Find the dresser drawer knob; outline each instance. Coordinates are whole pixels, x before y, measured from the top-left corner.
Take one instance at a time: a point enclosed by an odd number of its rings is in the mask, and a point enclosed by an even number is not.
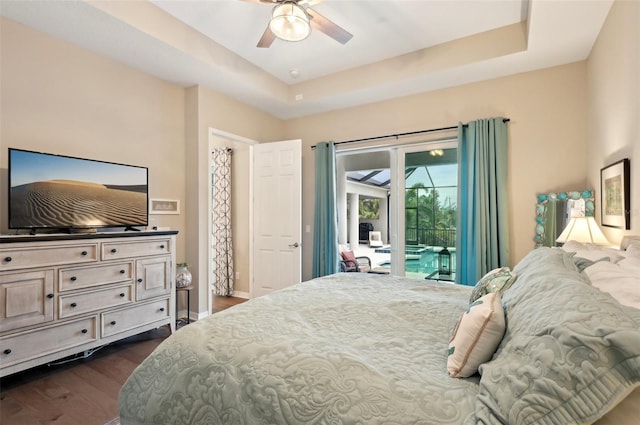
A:
[[[163,245],[160,245],[160,249],[164,249],[165,247],[164,243]]]
[[[83,329],[80,331],[84,334],[85,334],[89,331],[87,329]]]
[[[113,248],[111,249],[111,253],[116,253],[117,251],[117,249]]]
[[[88,252],[86,251],[82,251],[81,254],[83,256],[87,256],[88,254]]]
[[[8,256],[9,257],[5,257],[4,260],[6,262],[10,262],[12,261],[12,257]]]
[[[76,276],[72,276],[71,278],[70,276],[70,280],[74,282],[78,279],[77,278]]]
[[[164,306],[163,308],[162,306],[159,310],[160,312],[164,312],[165,310]]]
[[[47,298],[51,299],[54,298],[54,294],[53,293],[49,293],[48,295],[47,293]]]
[[[122,298],[126,297],[125,296],[125,293],[121,293],[118,295]]]
[[[123,269],[119,271],[120,274],[124,274],[127,272]]]
[[[77,303],[74,302],[69,305],[73,308],[77,307]]]
[[[138,283],[142,283],[143,281],[143,279],[142,278],[138,278],[137,281]]]
[[[6,355],[8,355],[13,351],[10,349],[6,349],[2,352]]]
[[[116,325],[116,321],[114,320],[109,323],[112,325]]]

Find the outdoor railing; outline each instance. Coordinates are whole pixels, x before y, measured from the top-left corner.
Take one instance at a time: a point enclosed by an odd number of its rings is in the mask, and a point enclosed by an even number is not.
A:
[[[406,245],[413,245],[442,246],[451,247],[455,247],[456,237],[456,229],[433,229],[411,228],[406,228],[405,233]]]

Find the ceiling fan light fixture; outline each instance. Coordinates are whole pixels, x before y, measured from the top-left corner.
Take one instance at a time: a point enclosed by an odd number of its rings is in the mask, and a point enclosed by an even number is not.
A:
[[[275,36],[286,41],[300,41],[306,39],[309,35],[311,30],[308,16],[304,9],[293,2],[285,2],[274,7],[269,27]]]

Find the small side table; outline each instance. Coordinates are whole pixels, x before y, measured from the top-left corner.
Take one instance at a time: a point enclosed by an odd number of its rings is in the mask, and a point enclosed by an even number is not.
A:
[[[176,287],[176,316],[179,310],[178,305],[180,292],[186,292],[187,296],[187,316],[185,321],[179,318],[176,319],[176,328],[183,326],[190,323],[190,319],[189,315],[190,311],[190,293],[193,288],[193,284],[185,287]]]

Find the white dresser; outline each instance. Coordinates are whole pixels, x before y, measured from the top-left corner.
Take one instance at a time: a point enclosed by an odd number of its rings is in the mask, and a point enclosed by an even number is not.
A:
[[[0,377],[35,366],[87,351],[108,343],[168,324],[175,331],[175,267],[176,231],[156,231],[152,232],[129,232],[68,235],[0,236]]]

